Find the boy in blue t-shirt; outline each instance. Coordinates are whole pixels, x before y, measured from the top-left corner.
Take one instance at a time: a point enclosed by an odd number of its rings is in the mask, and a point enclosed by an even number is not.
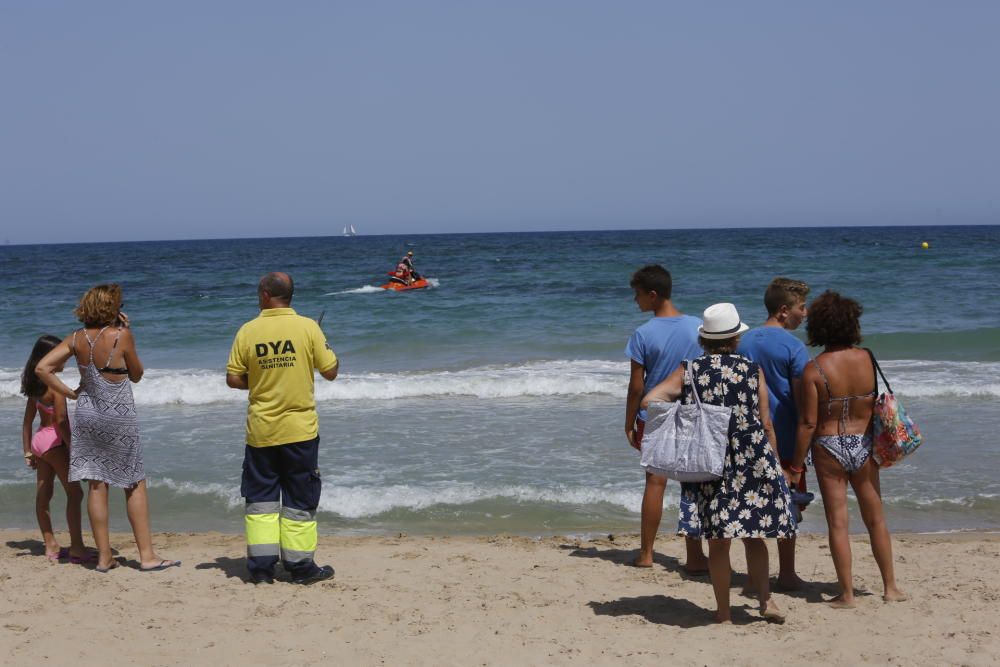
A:
[[[634,299],[642,312],[652,312],[654,317],[636,329],[629,339],[625,351],[632,364],[626,404],[625,431],[629,445],[640,451],[646,413],[640,410],[640,402],[644,395],[674,371],[682,360],[695,358],[703,354],[698,342],[698,328],[702,322],[697,318],[683,315],[671,302],[672,280],[668,271],[660,265],[649,265],[635,272],[629,282],[635,293]],[[641,512],[641,543],[640,554],[632,563],[638,567],[651,567],[653,563],[653,546],[662,515],[663,501],[666,479],[647,472]],[[707,572],[708,564],[699,539],[690,537],[686,539],[687,561],[685,568],[689,573]],[[681,507],[683,521],[685,507]]]
[[[763,326],[743,334],[737,352],[760,364],[764,374],[769,394],[769,406],[782,468],[789,469],[795,450],[798,421],[797,399],[799,386],[803,372],[810,359],[804,344],[789,332],[795,330],[807,316],[806,300],[810,290],[804,282],[778,277],[771,281],[765,293],[764,301],[769,317]],[[795,570],[795,537],[778,540],[779,570],[778,584],[785,589],[798,589],[802,583]],[[798,490],[805,492],[805,474],[800,477]]]

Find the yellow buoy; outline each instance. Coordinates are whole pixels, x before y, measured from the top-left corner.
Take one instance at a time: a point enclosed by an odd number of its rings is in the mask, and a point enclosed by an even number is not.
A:
[[[929,249],[929,243],[925,241],[921,243],[921,247],[924,249]]]

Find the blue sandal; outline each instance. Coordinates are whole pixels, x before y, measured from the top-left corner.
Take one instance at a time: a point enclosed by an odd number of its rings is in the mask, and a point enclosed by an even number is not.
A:
[[[142,572],[150,572],[161,571],[173,567],[181,565],[181,561],[161,560],[160,564],[153,567],[145,568],[141,567],[138,569]]]

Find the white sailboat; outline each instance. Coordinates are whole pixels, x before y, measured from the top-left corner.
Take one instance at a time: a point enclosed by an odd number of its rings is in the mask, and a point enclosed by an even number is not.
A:
[[[353,224],[349,224],[344,226],[343,230],[342,235],[346,237],[352,237],[357,235],[356,229],[354,228]]]

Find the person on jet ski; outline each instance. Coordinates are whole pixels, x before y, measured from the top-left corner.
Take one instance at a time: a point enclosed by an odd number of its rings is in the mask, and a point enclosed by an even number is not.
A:
[[[406,286],[411,285],[415,279],[412,265],[411,253],[405,256],[398,262],[394,272],[390,277],[390,281],[396,283]]]
[[[422,277],[415,269],[413,263],[413,251],[408,251],[404,257],[400,261],[399,265],[405,265],[407,268],[413,281],[419,281]]]

